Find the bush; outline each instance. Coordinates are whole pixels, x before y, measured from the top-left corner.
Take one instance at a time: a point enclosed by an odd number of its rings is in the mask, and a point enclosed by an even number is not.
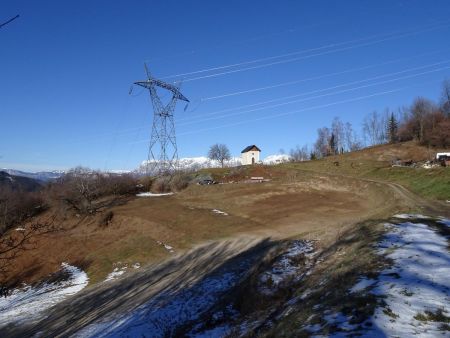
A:
[[[46,208],[46,205],[40,193],[36,192],[13,191],[8,188],[0,188],[0,236],[2,234],[12,227],[38,214]]]
[[[187,188],[191,180],[191,179],[188,175],[184,174],[175,174],[172,178],[170,182],[170,187],[172,191],[179,191],[183,190]]]
[[[163,177],[159,177],[154,180],[152,186],[151,191],[155,193],[166,193],[171,191],[171,180],[170,176],[161,176]]]
[[[50,185],[47,192],[52,199],[63,201],[78,212],[84,214],[94,213],[99,209],[106,206],[107,201],[101,199],[105,197],[111,196],[115,197],[134,194],[139,190],[138,185],[138,181],[131,175],[127,174],[123,175],[104,173],[97,171],[93,171],[87,168],[78,167],[69,171],[69,172],[56,182]]]
[[[109,194],[118,196],[123,195],[135,194],[138,189],[137,184],[137,180],[129,174],[123,175],[110,175],[102,177],[103,188],[101,190],[101,195],[109,195]]]
[[[101,217],[99,221],[99,225],[105,227],[109,225],[111,223],[114,216],[114,213],[111,211],[107,211],[109,212],[104,213]]]

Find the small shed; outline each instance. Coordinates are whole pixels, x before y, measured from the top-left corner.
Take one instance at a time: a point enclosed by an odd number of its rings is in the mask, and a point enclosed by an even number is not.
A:
[[[259,162],[260,160],[260,154],[261,150],[255,145],[250,145],[241,151],[242,165],[251,165]]]

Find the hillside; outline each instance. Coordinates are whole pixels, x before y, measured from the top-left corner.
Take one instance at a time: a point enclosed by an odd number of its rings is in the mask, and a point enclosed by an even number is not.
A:
[[[10,285],[29,284],[26,295],[31,299],[42,283],[50,287],[62,277],[71,289],[81,272],[86,274],[82,281],[86,287],[75,299],[69,293],[60,299],[68,299],[50,313],[52,326],[36,312],[27,314],[28,322],[18,330],[14,323],[17,314],[12,312],[3,330],[11,335],[21,336],[44,330],[51,336],[57,334],[73,334],[83,329],[83,336],[96,336],[110,322],[130,323],[123,326],[111,326],[111,334],[131,335],[151,331],[167,334],[168,327],[164,323],[170,323],[172,335],[207,332],[233,333],[240,326],[244,331],[273,336],[275,331],[307,337],[309,332],[325,333],[337,325],[348,325],[338,314],[347,311],[345,306],[357,308],[361,311],[358,323],[363,323],[377,308],[377,301],[371,294],[342,296],[365,275],[370,279],[388,266],[388,260],[380,260],[373,249],[388,230],[382,225],[388,222],[402,227],[400,218],[392,219],[392,215],[413,212],[432,216],[427,224],[445,233],[440,216],[450,217],[450,211],[445,200],[450,198],[449,168],[391,168],[391,159],[426,160],[430,154],[427,149],[410,143],[376,147],[315,161],[265,166],[202,169],[197,175],[209,175],[222,184],[204,186],[193,184],[174,194],[131,196],[94,214],[81,215],[69,208],[60,209],[56,204],[39,217],[43,219],[53,218],[59,230],[34,238],[34,247],[18,256],[8,276]],[[321,311],[333,315],[328,321],[307,319]],[[290,319],[305,323],[304,327],[293,328],[289,323]],[[265,177],[265,182],[251,182],[250,177]],[[112,219],[106,224],[101,222],[109,211]],[[24,311],[23,304],[11,298],[11,302]],[[68,313],[64,308],[76,308],[78,314]],[[304,307],[299,306],[299,299],[307,299]],[[322,294],[328,294],[328,301],[323,301]],[[161,310],[152,313],[152,306]],[[94,306],[89,299],[97,299]],[[358,306],[368,303],[364,309]]]
[[[13,191],[23,191],[30,192],[39,190],[42,186],[42,182],[35,179],[30,178],[21,176],[11,175],[4,171],[0,171],[0,188],[10,189]]]

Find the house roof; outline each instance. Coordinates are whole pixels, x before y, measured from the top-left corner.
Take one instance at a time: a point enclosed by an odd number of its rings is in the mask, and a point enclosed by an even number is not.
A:
[[[258,151],[262,152],[261,151],[256,145],[249,145],[251,146],[247,146],[243,151],[242,149],[241,153],[245,153],[251,151]]]

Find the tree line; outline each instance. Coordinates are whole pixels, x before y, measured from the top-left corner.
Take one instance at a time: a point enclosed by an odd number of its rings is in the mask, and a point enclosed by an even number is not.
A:
[[[371,146],[415,140],[422,145],[441,148],[450,146],[450,79],[443,82],[440,100],[436,103],[429,99],[422,97],[418,97],[408,106],[398,108],[394,110],[387,108],[382,112],[373,111],[364,117],[360,135],[355,131],[351,123],[342,121],[338,116],[334,118],[330,127],[322,127],[317,130],[317,137],[311,149],[306,145],[291,149],[290,154],[293,161],[321,158],[346,152],[355,151],[367,146]]]

